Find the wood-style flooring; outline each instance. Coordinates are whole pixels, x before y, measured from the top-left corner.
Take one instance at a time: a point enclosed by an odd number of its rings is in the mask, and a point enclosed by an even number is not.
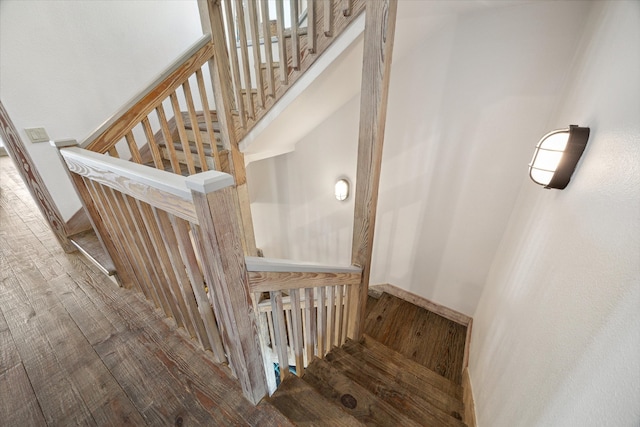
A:
[[[80,254],[65,254],[35,206],[10,160],[0,157],[0,426],[83,425],[169,425],[173,426],[202,425],[214,426],[239,425],[291,425],[284,416],[266,401],[255,407],[245,400],[237,383],[229,377],[228,368],[215,365],[167,320],[135,293],[118,288]]]

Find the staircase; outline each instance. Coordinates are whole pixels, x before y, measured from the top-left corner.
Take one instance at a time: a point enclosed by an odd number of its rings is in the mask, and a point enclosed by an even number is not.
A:
[[[291,375],[285,378],[279,388],[267,401],[276,407],[296,425],[329,425],[334,426],[369,425],[392,426],[466,426],[461,417],[464,412],[461,386],[366,334],[360,341],[347,340],[341,348],[335,347],[323,359],[315,358],[305,371],[302,377]],[[408,330],[415,334],[425,327],[425,321],[429,323],[428,328],[433,330],[442,329],[436,323],[449,322],[443,329],[459,326],[436,315],[385,293],[379,300],[390,310],[405,309],[410,306],[420,314],[416,317],[412,312],[407,318],[408,322],[402,325],[389,319],[383,321],[385,329]],[[455,360],[464,353],[464,348],[457,344],[459,337],[455,337],[448,343],[426,342],[437,353]],[[369,297],[367,324],[367,330],[380,326],[378,300]]]

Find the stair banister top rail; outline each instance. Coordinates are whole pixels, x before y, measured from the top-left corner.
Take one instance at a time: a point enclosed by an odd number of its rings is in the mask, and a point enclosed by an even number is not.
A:
[[[107,142],[103,140],[108,136],[110,141],[116,141],[122,138],[131,124],[139,122],[140,117],[144,117],[149,112],[145,114],[137,110],[144,110],[146,106],[151,106],[154,100],[165,98],[161,94],[168,94],[182,84],[185,78],[189,76],[194,70],[186,72],[187,68],[192,68],[202,64],[212,57],[213,53],[212,38],[210,34],[205,34],[184,53],[174,61],[145,88],[128,101],[109,118],[81,142],[80,147],[104,153]],[[124,130],[111,135],[107,135],[108,131],[113,128]]]
[[[76,174],[86,177],[164,210],[197,225],[198,221],[194,206],[191,189],[200,189],[205,192],[210,192],[233,185],[233,178],[228,174],[216,171],[203,172],[197,175],[186,177],[161,170],[148,167],[124,160],[104,155],[77,147],[77,142],[73,140],[63,140],[52,143],[59,149],[70,171]]]
[[[249,276],[250,288],[252,292],[264,292],[280,290],[298,289],[330,285],[357,285],[360,281],[362,269],[356,266],[335,266],[316,263],[281,259],[252,257],[244,257]]]

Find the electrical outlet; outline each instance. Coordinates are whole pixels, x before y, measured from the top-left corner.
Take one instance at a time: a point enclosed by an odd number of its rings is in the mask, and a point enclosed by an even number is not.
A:
[[[32,143],[44,142],[48,142],[49,141],[49,137],[45,129],[43,128],[25,128],[24,130]]]

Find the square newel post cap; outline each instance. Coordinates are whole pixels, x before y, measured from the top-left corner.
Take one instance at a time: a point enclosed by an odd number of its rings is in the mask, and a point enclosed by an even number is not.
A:
[[[78,146],[80,144],[74,139],[59,139],[61,140],[56,140],[50,141],[50,144],[54,147],[58,148],[59,149],[63,148],[68,147]]]
[[[234,185],[234,178],[229,174],[217,171],[207,171],[187,177],[185,181],[186,185],[190,190],[204,194],[208,194]]]

